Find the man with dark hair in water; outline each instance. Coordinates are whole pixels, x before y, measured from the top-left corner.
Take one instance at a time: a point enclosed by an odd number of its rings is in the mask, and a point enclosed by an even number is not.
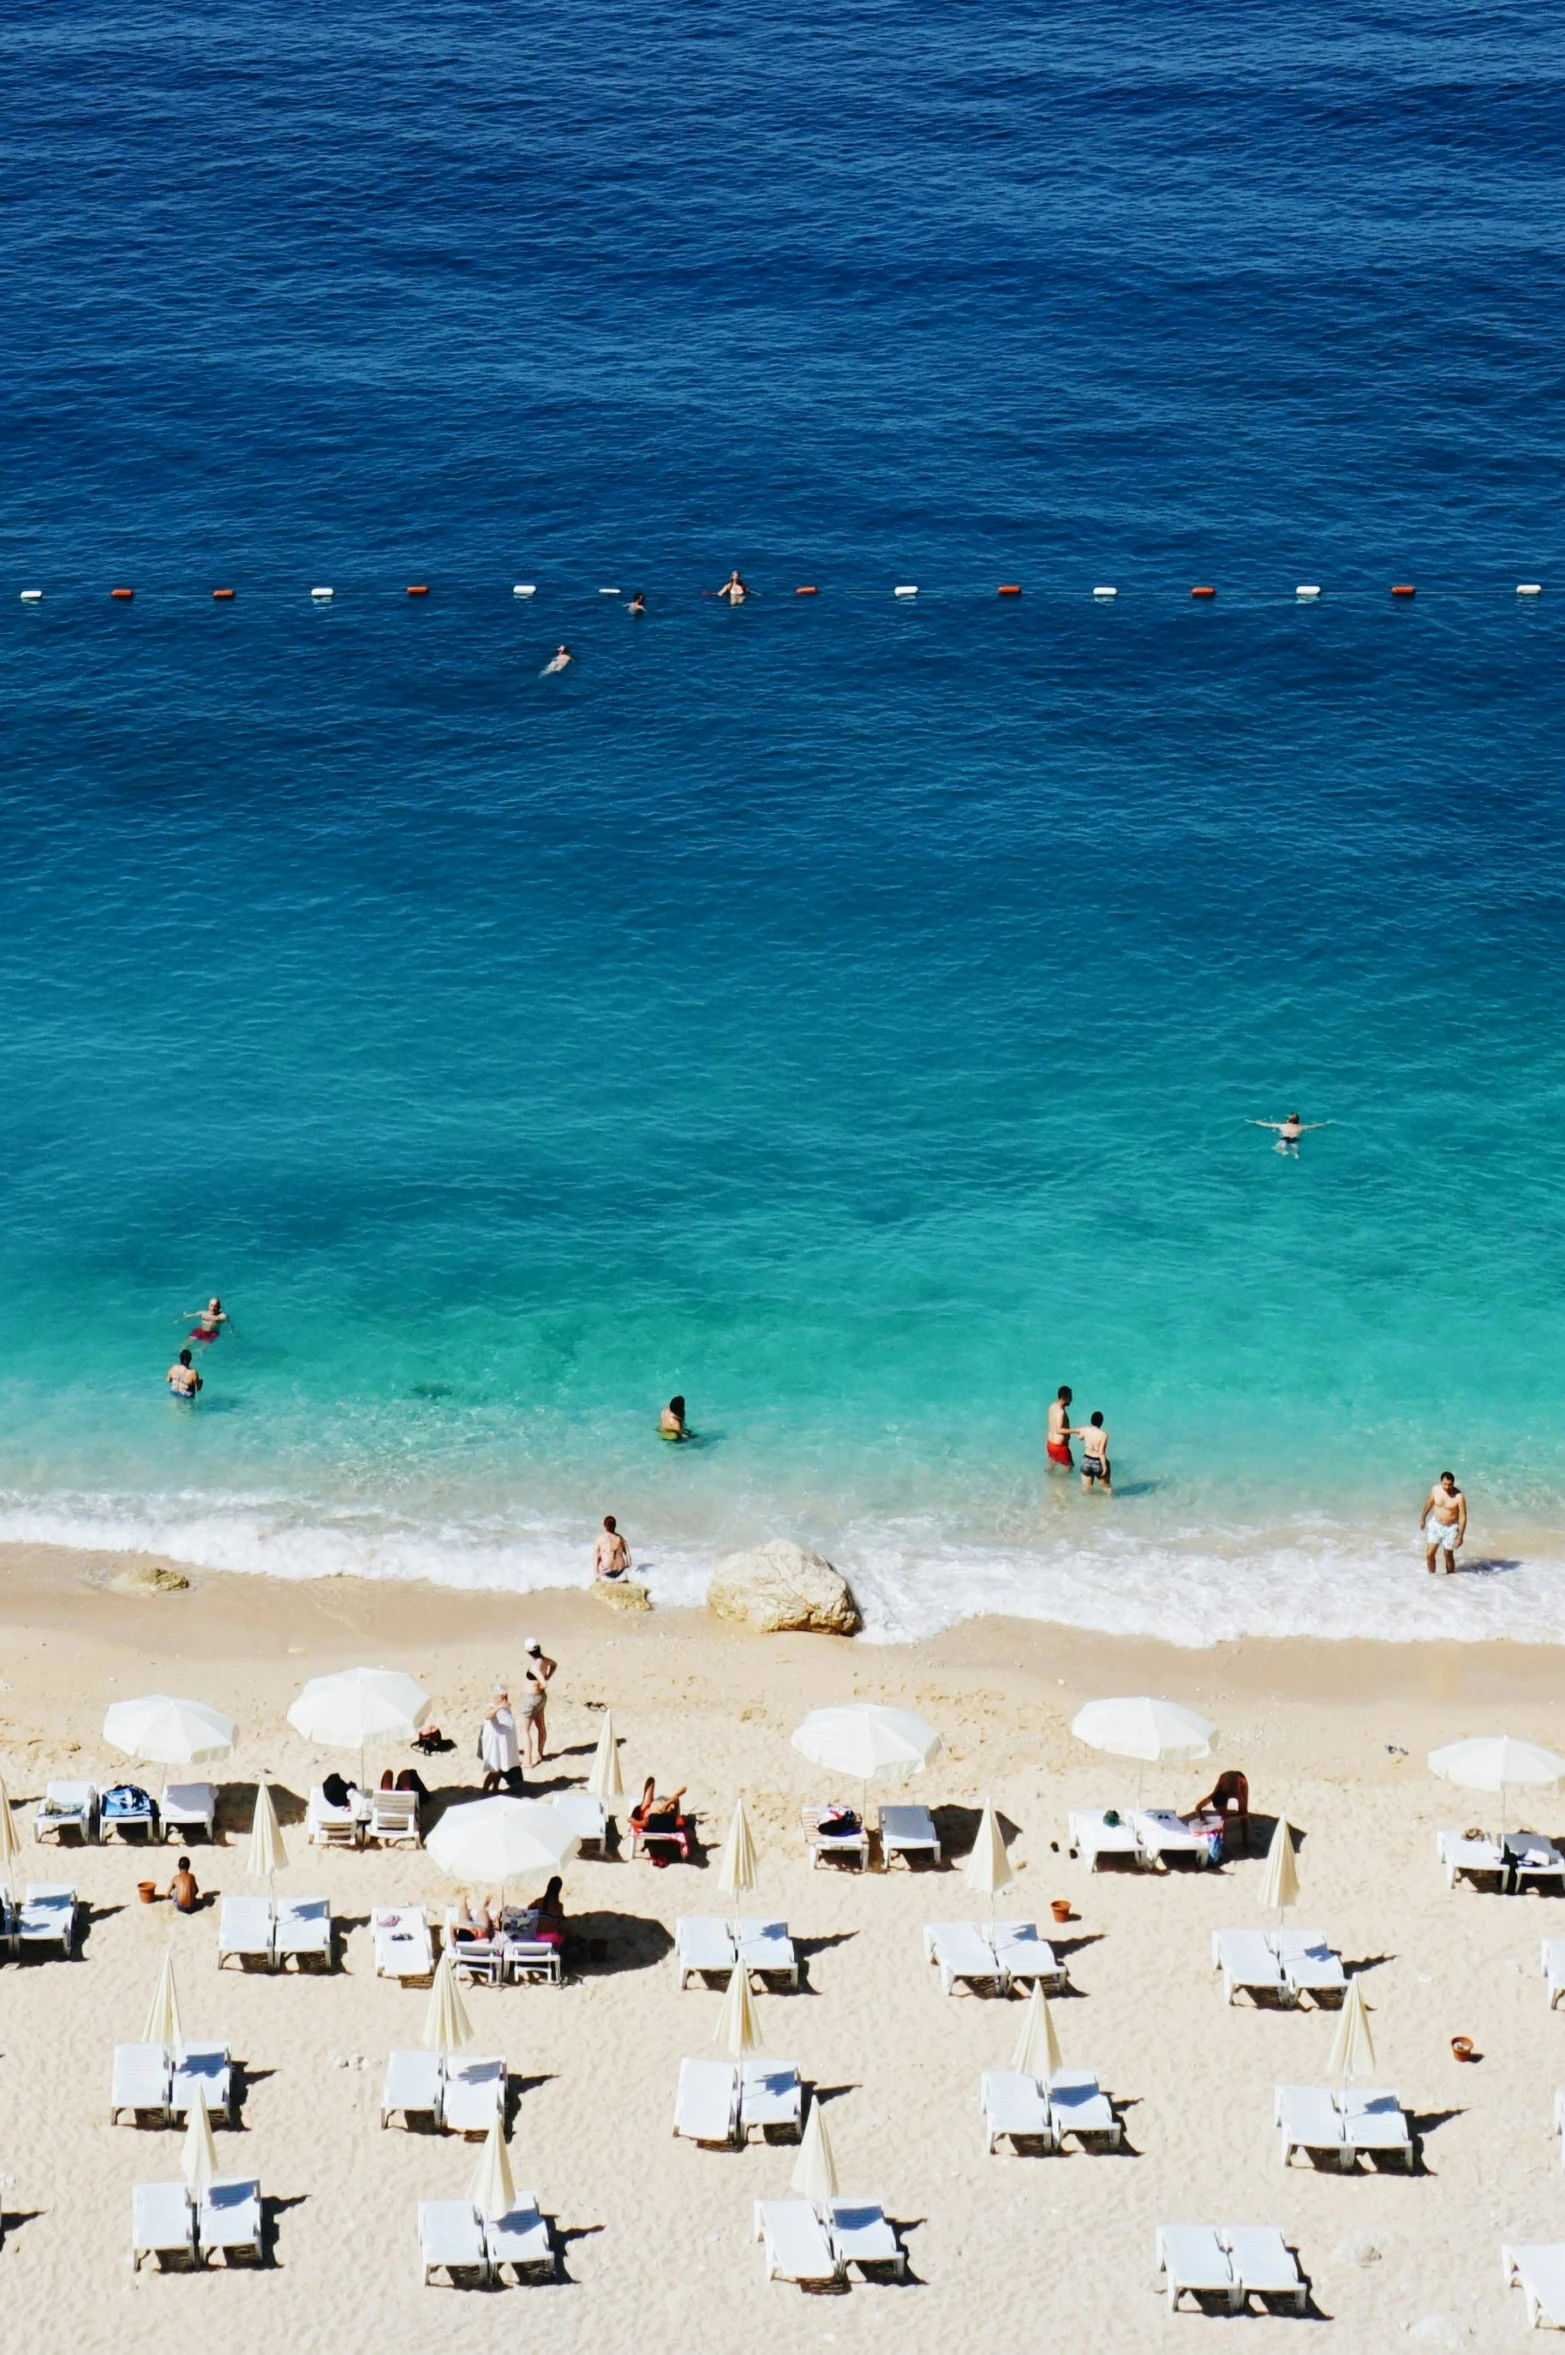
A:
[[[1070,1386],[1062,1384],[1048,1410],[1046,1453],[1049,1463],[1066,1471],[1075,1468],[1070,1446],[1070,1408],[1073,1396]]]

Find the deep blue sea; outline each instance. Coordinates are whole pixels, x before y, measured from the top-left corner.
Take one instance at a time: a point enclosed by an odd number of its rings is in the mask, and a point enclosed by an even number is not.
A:
[[[720,1552],[797,1534],[849,1570],[882,1639],[990,1608],[1205,1641],[1246,1631],[1565,1634],[1565,1031],[1561,1019],[1565,76],[1553,17],[1515,7],[828,5],[796,13],[708,4],[50,6],[24,0],[0,24],[10,119],[0,237],[6,459],[0,492],[0,1532],[299,1576],[347,1570],[525,1589],[586,1579],[598,1517],[616,1510],[660,1597],[693,1600]],[[1112,1429],[1114,1499],[1042,1474],[1043,1412],[1061,1380]],[[1466,1575],[1424,1576],[1417,1506],[1448,1462],[1472,1500]],[[163,1370],[211,1290],[233,1311],[193,1411],[169,1401]],[[1298,1110],[1321,1127],[1290,1160],[1252,1122]],[[679,1389],[701,1444],[660,1446],[656,1410]],[[736,612],[710,594],[736,564],[757,593]]]

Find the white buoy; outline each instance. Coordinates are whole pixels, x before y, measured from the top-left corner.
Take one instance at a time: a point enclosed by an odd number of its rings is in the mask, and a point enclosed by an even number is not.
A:
[[[1518,596],[1527,597],[1536,597],[1542,593],[1542,584],[1534,582],[1518,583],[1516,592]]]
[[[893,592],[896,597],[903,598],[915,597],[919,592],[916,584],[896,585]]]
[[[1109,585],[1094,586],[1093,594],[1094,598],[1106,600],[1115,598],[1117,594],[1117,588]]]
[[[1296,598],[1302,601],[1313,601],[1318,599],[1322,593],[1319,585],[1309,584],[1301,584],[1296,587]]]
[[[600,587],[599,594],[603,596],[617,597],[622,593],[618,587]]]
[[[532,584],[516,584],[513,588],[513,595],[519,598],[529,598],[536,594],[536,586]]]
[[[331,601],[334,595],[333,589],[329,586],[318,586],[312,588],[310,594],[313,601]]]
[[[42,600],[43,592],[37,589],[24,589],[20,594],[20,601],[28,603],[35,603]]]

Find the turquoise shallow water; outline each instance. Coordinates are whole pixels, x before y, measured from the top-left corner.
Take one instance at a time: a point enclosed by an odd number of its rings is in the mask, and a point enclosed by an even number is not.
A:
[[[542,49],[523,18],[348,5],[317,26],[275,8],[22,10],[0,39],[30,98],[0,260],[15,366],[3,577],[46,596],[0,615],[1,1533],[146,1547],[234,1569],[421,1575],[519,1588],[583,1576],[598,1515],[616,1509],[663,1596],[688,1600],[729,1545],[796,1532],[850,1568],[882,1638],[999,1607],[1204,1641],[1246,1629],[1564,1634],[1565,1380],[1556,1140],[1561,1107],[1557,321],[1562,251],[1557,67],[1526,14],[1245,14],[827,9],[811,22],[567,5]],[[1109,1416],[1120,1485],[1112,1507],[1040,1478],[1042,1414],[1059,1380]],[[1473,1576],[1428,1582],[1412,1539],[1418,1498],[1450,1461],[1474,1498]],[[218,1287],[236,1315],[194,1415],[162,1393],[184,1311]],[[1245,1120],[1293,1108],[1332,1124],[1285,1163]],[[673,1452],[650,1429],[679,1387],[704,1444]],[[739,560],[764,594],[736,615],[703,596]],[[581,658],[561,680],[537,675],[562,636]],[[646,588],[643,622],[597,590]]]

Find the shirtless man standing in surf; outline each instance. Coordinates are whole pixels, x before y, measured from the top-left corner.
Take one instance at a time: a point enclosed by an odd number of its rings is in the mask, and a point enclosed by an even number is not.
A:
[[[1444,1553],[1443,1570],[1447,1575],[1455,1571],[1455,1551],[1465,1540],[1467,1521],[1466,1497],[1457,1486],[1454,1473],[1448,1470],[1440,1473],[1421,1510],[1420,1525],[1426,1548],[1426,1571],[1436,1573],[1436,1554]]]
[[[1048,1410],[1046,1441],[1046,1455],[1050,1465],[1068,1472],[1075,1468],[1070,1445],[1071,1430],[1070,1411],[1073,1394],[1070,1386],[1062,1385]]]

